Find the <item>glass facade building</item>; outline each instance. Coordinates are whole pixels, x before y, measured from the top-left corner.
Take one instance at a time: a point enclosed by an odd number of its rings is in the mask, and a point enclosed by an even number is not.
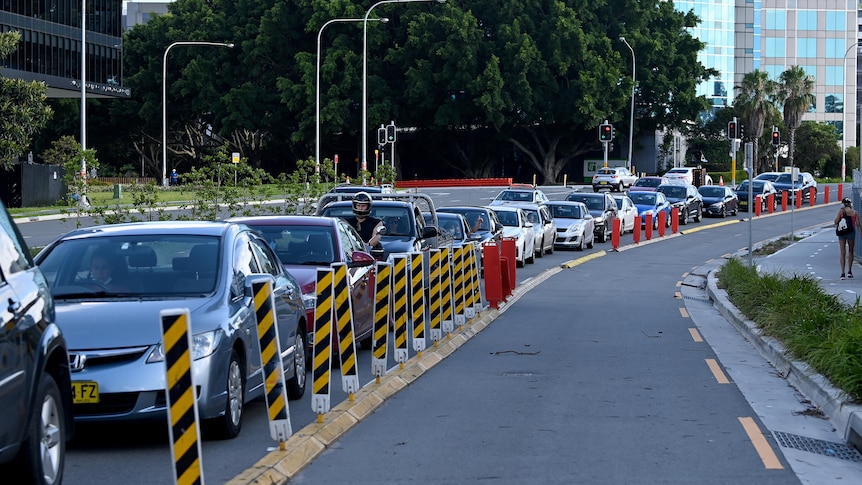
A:
[[[131,94],[129,90],[123,87],[122,53],[122,0],[86,0],[86,18],[82,15],[81,0],[0,0],[0,32],[18,31],[22,37],[18,49],[2,61],[2,72],[4,76],[45,82],[48,87],[48,97],[79,97],[81,93],[80,83],[82,71],[82,24],[86,29],[86,74],[85,78],[88,97],[106,97],[129,98]]]

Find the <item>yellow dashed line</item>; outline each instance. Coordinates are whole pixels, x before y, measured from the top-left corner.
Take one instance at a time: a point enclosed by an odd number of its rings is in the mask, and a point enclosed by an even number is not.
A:
[[[687,312],[686,308],[682,307],[679,308],[680,313],[683,318],[689,318],[689,314]]]
[[[783,469],[779,459],[759,428],[754,420],[750,417],[738,417],[739,421],[742,425],[753,445],[756,451],[760,457],[766,469]]]
[[[730,382],[724,373],[715,359],[706,359],[707,364],[719,384],[729,384]]]
[[[703,342],[703,339],[696,328],[688,328],[689,332],[694,342]]]

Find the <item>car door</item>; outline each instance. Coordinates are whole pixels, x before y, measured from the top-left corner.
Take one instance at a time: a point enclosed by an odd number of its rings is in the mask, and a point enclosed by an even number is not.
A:
[[[348,267],[349,280],[355,337],[360,338],[373,330],[373,312],[375,285],[375,269],[374,265]],[[352,256],[354,252],[359,251],[367,252],[366,246],[353,228],[340,220],[337,223],[337,231],[342,253],[342,260],[348,263],[352,262]]]
[[[555,233],[553,217],[547,206],[543,205],[539,207],[540,217],[542,221],[545,245],[552,248],[555,237]]]

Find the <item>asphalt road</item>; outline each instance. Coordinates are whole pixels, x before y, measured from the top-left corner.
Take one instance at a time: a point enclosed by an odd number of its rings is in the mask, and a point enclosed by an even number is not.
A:
[[[488,478],[504,483],[524,483],[537,477],[557,483],[590,482],[681,482],[725,483],[736,477],[754,477],[756,483],[792,483],[794,474],[765,472],[738,424],[738,416],[757,417],[735,385],[719,386],[703,364],[712,352],[708,345],[693,345],[674,294],[683,275],[694,267],[746,246],[750,229],[756,242],[831,219],[832,208],[817,208],[786,214],[764,217],[752,223],[733,223],[674,237],[605,256],[560,273],[533,290],[489,328],[389,402],[297,477],[296,483],[327,481],[338,483],[465,482]],[[157,423],[146,426],[82,426],[69,449],[65,483],[170,483],[171,477],[166,425]],[[262,402],[250,403],[242,434],[232,441],[203,441],[204,476],[211,483],[224,483],[265,455],[272,448]],[[499,189],[426,190],[441,205],[485,204]],[[518,270],[519,283],[539,276],[543,270],[588,253],[558,251]],[[59,235],[70,222],[46,221],[19,225],[30,243]],[[289,403],[294,431],[317,419],[310,408],[310,389],[302,400]],[[361,383],[370,382],[370,354],[359,352]],[[552,199],[562,199],[569,190],[559,187],[545,190]],[[347,397],[333,381],[333,406]],[[688,230],[738,218],[687,225]],[[610,243],[596,244],[594,251],[610,250]],[[632,240],[624,235],[623,247]]]

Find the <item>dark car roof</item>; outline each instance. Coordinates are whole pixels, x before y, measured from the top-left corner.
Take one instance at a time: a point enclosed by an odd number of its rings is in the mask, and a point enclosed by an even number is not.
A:
[[[284,215],[282,216],[259,216],[237,217],[227,219],[227,222],[233,222],[245,224],[250,226],[285,225],[323,226],[332,226],[334,223],[334,219],[330,217],[318,216]]]
[[[61,237],[65,239],[71,239],[79,237],[85,237],[98,233],[103,235],[150,234],[155,230],[168,234],[189,234],[213,236],[221,236],[237,224],[227,222],[195,221],[145,221],[140,222],[104,225],[96,226],[74,230]]]

